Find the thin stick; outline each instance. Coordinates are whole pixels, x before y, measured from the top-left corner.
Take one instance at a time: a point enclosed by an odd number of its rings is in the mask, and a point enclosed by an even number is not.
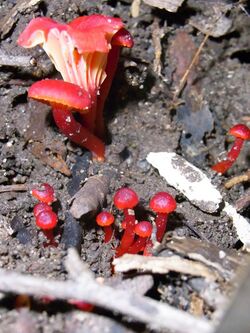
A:
[[[194,65],[198,59],[199,56],[206,42],[210,35],[207,33],[204,38],[194,56],[189,66],[185,72],[181,79],[178,87],[174,94],[173,99],[173,101],[174,103],[182,91],[186,83],[188,77]]]
[[[72,280],[62,281],[48,280],[44,278],[12,272],[0,269],[0,291],[5,293],[10,292],[20,294],[24,294],[41,297],[46,295],[54,298],[67,300],[72,299],[82,300],[119,313],[133,317],[135,320],[143,322],[156,329],[165,329],[180,333],[191,333],[195,332],[204,333],[210,333],[214,330],[212,324],[206,320],[195,317],[183,311],[143,296],[137,295],[126,290],[115,289],[109,286],[99,284],[89,270],[81,260],[75,250],[70,249],[65,264],[66,268],[69,272]]]
[[[230,179],[224,184],[225,188],[229,189],[234,186],[240,183],[249,181],[250,179],[250,168],[247,172],[241,175],[238,175]]]
[[[23,192],[28,190],[28,186],[25,184],[14,184],[12,185],[1,185],[0,188],[0,193],[11,192]]]

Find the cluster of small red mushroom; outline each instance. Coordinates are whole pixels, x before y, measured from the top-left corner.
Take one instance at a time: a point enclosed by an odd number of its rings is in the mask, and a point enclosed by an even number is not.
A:
[[[34,206],[33,211],[35,218],[36,226],[43,231],[49,242],[47,245],[58,245],[55,243],[53,231],[56,226],[58,222],[58,218],[56,213],[52,209],[52,203],[56,200],[54,190],[52,186],[47,183],[43,183],[41,188],[35,188],[30,191],[33,197],[40,201],[39,203]]]
[[[91,151],[96,159],[103,160],[105,151],[103,140],[105,136],[105,128],[103,118],[103,109],[117,66],[121,47],[131,48],[133,44],[132,36],[125,28],[120,18],[115,18],[97,14],[93,15],[78,17],[67,24],[63,24],[46,17],[39,17],[32,20],[18,38],[18,45],[29,49],[40,44],[62,76],[63,80],[46,79],[35,83],[29,88],[28,96],[33,99],[51,105],[54,119],[61,132],[73,142]],[[73,116],[77,111],[78,119]]]
[[[250,140],[250,128],[243,124],[236,124],[229,130],[229,134],[235,137],[235,141],[232,147],[228,153],[226,159],[217,163],[211,167],[213,170],[221,174],[224,174],[230,168],[231,168],[234,163],[238,157],[243,146],[244,142]]]
[[[119,246],[116,249],[116,258],[126,253],[135,254],[143,251],[143,255],[151,255],[151,251],[153,244],[151,238],[153,227],[151,222],[147,221],[137,221],[135,215],[134,208],[139,204],[139,199],[135,191],[130,188],[125,187],[120,189],[115,193],[113,201],[116,208],[123,211],[124,217],[120,227],[124,230]],[[158,242],[161,242],[166,230],[168,214],[172,212],[176,209],[176,201],[168,192],[157,192],[151,199],[149,205],[150,209],[157,214],[155,219],[156,231],[156,238]],[[114,223],[115,219],[114,215],[107,211],[102,211],[96,216],[96,221],[99,226],[103,227],[105,235],[104,241],[107,243],[111,240],[114,232],[112,225]]]

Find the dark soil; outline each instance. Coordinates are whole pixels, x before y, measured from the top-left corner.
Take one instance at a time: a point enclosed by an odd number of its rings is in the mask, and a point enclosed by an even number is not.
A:
[[[207,105],[206,112],[192,109],[185,98],[193,88],[190,84],[183,92],[181,96],[184,103],[175,108],[171,107],[173,91],[179,81],[175,77],[176,65],[170,52],[171,46],[180,30],[187,32],[197,49],[205,36],[189,24],[189,19],[200,10],[206,14],[206,9],[192,8],[192,1],[187,1],[176,15],[141,3],[139,16],[133,19],[130,14],[131,1],[45,1],[18,14],[17,22],[1,40],[0,52],[10,57],[31,56],[36,60],[37,66],[7,65],[0,64],[1,121],[0,126],[0,185],[27,184],[29,190],[34,184],[49,183],[54,187],[58,201],[55,206],[60,220],[57,239],[61,239],[72,193],[67,190],[72,178],[50,167],[34,154],[34,146],[41,141],[48,156],[62,156],[71,171],[76,162],[83,175],[82,180],[86,178],[108,170],[113,174],[108,191],[105,207],[110,210],[115,190],[125,185],[133,188],[140,196],[140,206],[136,214],[141,217],[147,216],[148,203],[151,196],[158,191],[167,191],[176,197],[177,203],[183,210],[170,216],[168,238],[179,236],[199,238],[198,234],[222,249],[236,249],[239,244],[231,222],[226,216],[206,214],[196,208],[174,189],[170,187],[146,161],[147,153],[161,151],[176,152],[212,176],[210,166],[216,162],[228,148],[231,141],[225,134],[232,125],[240,122],[250,125],[249,107],[250,103],[249,83],[250,79],[250,50],[249,37],[250,17],[236,5],[227,13],[232,21],[232,28],[228,33],[218,38],[210,38],[203,48],[199,62],[196,66],[195,83],[200,97]],[[34,16],[46,16],[65,22],[79,16],[94,13],[121,17],[126,27],[133,34],[135,45],[131,50],[123,50],[119,66],[105,110],[108,133],[105,163],[88,162],[89,153],[69,142],[57,129],[50,114],[48,107],[27,99],[27,88],[34,82],[43,78],[59,77],[43,51],[39,48],[25,50],[17,46],[16,41],[19,34]],[[14,191],[1,193],[0,208],[0,267],[25,273],[63,280],[67,277],[62,262],[67,250],[61,241],[57,248],[43,246],[45,237],[35,226],[32,210],[35,203],[28,190],[23,192]],[[93,215],[89,214],[80,221],[83,232],[78,244],[82,258],[97,276],[109,277],[111,273],[112,244],[103,245],[103,233],[95,225]],[[70,332],[70,322],[75,315],[71,307],[62,302],[48,308],[34,299],[29,307],[35,327],[25,332]],[[157,277],[151,296],[188,311],[193,285],[179,275],[170,275],[166,277]],[[247,190],[249,183],[242,183],[229,190],[224,189],[223,184],[227,178],[243,173],[250,167],[249,144],[246,144],[235,166],[224,176],[214,176],[214,183],[221,189],[226,200],[234,204]],[[3,297],[0,306],[0,322],[1,332],[9,332],[18,319],[14,296]],[[156,21],[162,32],[161,74],[157,73],[154,67],[155,51],[152,37]],[[16,4],[15,0],[1,0],[0,20],[4,18]],[[123,330],[136,332],[148,330],[142,326],[123,323]],[[208,318],[211,310],[207,304],[204,311]],[[119,223],[123,216],[113,209]],[[247,217],[250,208],[245,208],[241,213]],[[186,220],[192,227],[193,231],[185,225]],[[22,229],[14,227],[17,223]]]

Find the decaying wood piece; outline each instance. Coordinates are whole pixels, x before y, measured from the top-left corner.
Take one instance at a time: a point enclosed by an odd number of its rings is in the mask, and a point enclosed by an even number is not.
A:
[[[1,185],[0,188],[0,193],[11,192],[24,192],[28,190],[28,186],[25,184],[14,184],[12,185]]]
[[[133,0],[131,6],[130,13],[131,11],[131,16],[134,18],[138,17],[139,15],[140,10],[141,0]]]
[[[179,256],[175,255],[170,256],[166,257],[152,257],[137,255],[126,254],[121,257],[114,259],[113,262],[115,272],[126,272],[134,269],[145,272],[150,272],[158,274],[166,274],[171,271],[172,271],[184,274],[188,274],[194,276],[200,276],[212,281],[217,279],[219,276],[211,269],[210,269],[205,265],[199,262],[185,259]]]
[[[184,1],[185,0],[143,0],[144,2],[145,3],[151,6],[156,7],[160,9],[164,9],[170,12],[177,12],[178,8],[181,6]]]
[[[105,174],[96,175],[89,178],[84,185],[72,198],[72,205],[70,209],[71,214],[77,219],[81,218],[84,214],[95,212],[103,206],[105,200],[109,190],[109,186],[110,180],[114,173],[106,171]]]
[[[0,291],[6,293],[10,292],[19,294],[23,294],[41,297],[45,295],[56,298],[68,300],[69,299],[84,300],[89,303],[126,315],[130,316],[136,320],[147,324],[154,329],[167,329],[179,333],[192,333],[195,331],[201,333],[209,333],[213,331],[213,324],[207,320],[195,317],[183,311],[162,303],[156,301],[144,296],[137,295],[126,290],[118,290],[108,286],[99,284],[95,279],[93,275],[87,267],[81,260],[77,253],[74,249],[70,249],[65,264],[66,268],[72,280],[62,281],[49,280],[41,277],[36,277],[13,272],[0,269]],[[185,325],[179,324],[184,322]]]
[[[21,14],[26,10],[40,3],[42,1],[40,0],[19,0],[16,5],[12,8],[8,15],[5,16],[0,22],[0,37],[2,38],[6,36],[12,28],[13,26],[16,22],[18,18],[18,14]]]
[[[201,241],[197,239],[189,238],[174,238],[170,240],[172,241],[166,243],[166,247],[172,250],[176,253],[180,254],[191,259],[204,263],[208,267],[215,269],[224,279],[228,280],[233,278],[239,266],[246,264],[244,259],[242,255],[238,252],[231,250],[221,249],[209,242]]]
[[[225,188],[229,189],[234,186],[238,184],[243,182],[247,182],[250,181],[250,168],[246,173],[239,175],[236,176],[230,179],[224,184]]]

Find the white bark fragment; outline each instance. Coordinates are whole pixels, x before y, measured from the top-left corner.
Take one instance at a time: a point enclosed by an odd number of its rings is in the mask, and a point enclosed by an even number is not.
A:
[[[220,193],[211,183],[208,177],[196,167],[194,166],[183,158],[175,153],[160,152],[156,153],[150,152],[147,157],[147,161],[159,170],[160,175],[164,177],[168,183],[182,193],[197,207],[206,212],[213,213],[217,211],[222,200],[222,197]]]
[[[164,177],[168,184],[172,186],[186,196],[191,202],[193,204],[203,211],[210,213],[214,213],[218,210],[221,203],[224,204],[223,211],[231,218],[237,234],[240,240],[244,245],[246,250],[250,252],[250,224],[244,217],[237,213],[236,209],[228,203],[223,201],[222,194],[212,185],[210,180],[203,172],[180,156],[174,153],[161,152],[157,153],[150,152],[147,157],[147,161],[159,170],[160,175]]]
[[[160,9],[164,9],[170,12],[177,12],[178,8],[181,6],[184,1],[185,0],[143,0],[144,2],[145,3],[151,6],[156,7]]]

